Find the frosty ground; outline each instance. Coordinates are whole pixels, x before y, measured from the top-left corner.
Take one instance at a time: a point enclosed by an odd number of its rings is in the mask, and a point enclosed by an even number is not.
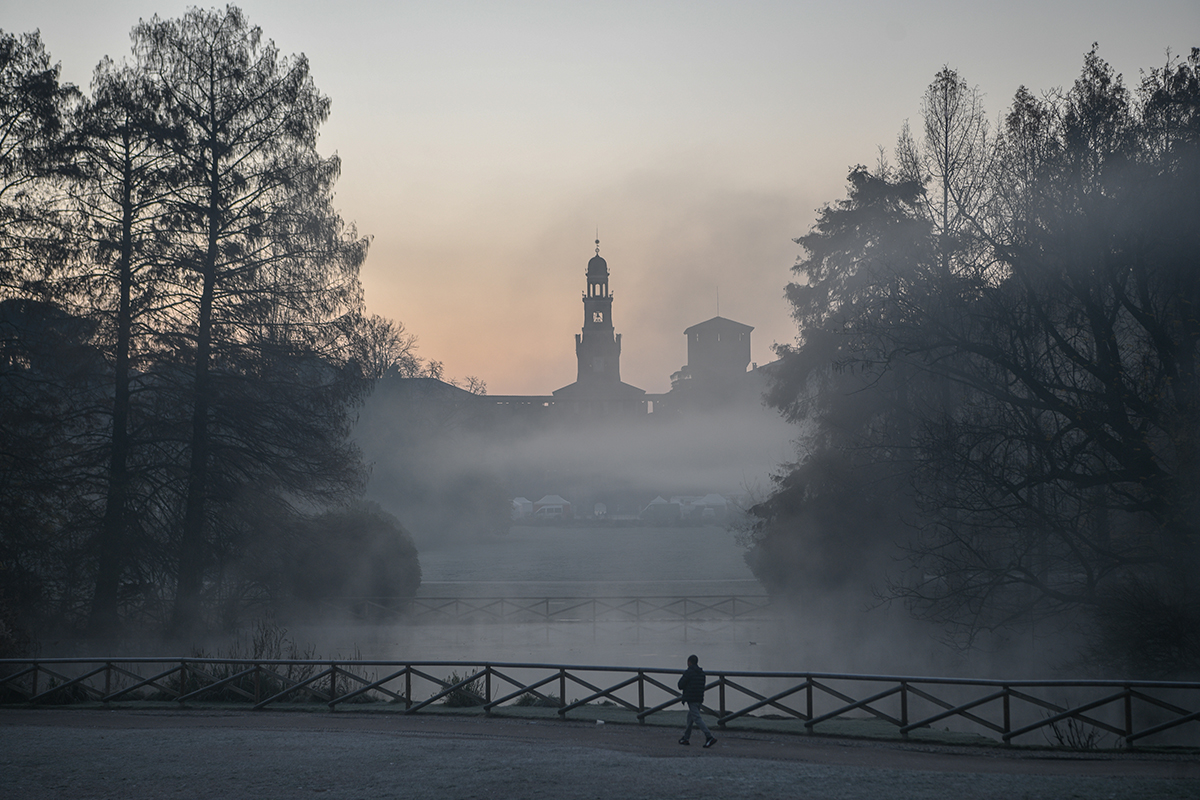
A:
[[[198,797],[273,799],[318,795],[329,798],[696,798],[884,798],[902,800],[933,798],[1200,798],[1200,761],[1194,753],[1066,753],[1044,750],[898,743],[749,731],[718,731],[719,743],[710,750],[678,746],[673,728],[574,721],[364,714],[185,710],[180,711],[9,709],[0,712],[0,797],[56,799]]]

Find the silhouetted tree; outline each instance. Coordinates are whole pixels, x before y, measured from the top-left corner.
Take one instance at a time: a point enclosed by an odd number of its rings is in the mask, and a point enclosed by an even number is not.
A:
[[[793,268],[799,279],[786,289],[801,334],[796,346],[780,346],[768,400],[801,426],[803,458],[776,477],[776,491],[753,508],[751,565],[772,591],[812,598],[836,586],[854,584],[866,593],[877,576],[865,564],[878,564],[899,534],[900,516],[912,499],[906,478],[910,460],[914,408],[923,389],[918,374],[902,365],[882,332],[894,326],[911,326],[914,313],[909,307],[923,270],[936,269],[936,239],[928,222],[919,215],[924,190],[917,180],[899,180],[858,167],[850,173],[847,199],[823,208],[812,231],[797,240],[807,254]]]
[[[63,155],[65,119],[78,94],[74,86],[59,84],[59,66],[51,63],[37,32],[17,35],[0,30],[0,300],[23,291],[45,277],[62,257],[62,238],[56,217],[62,209],[53,190]]]
[[[47,289],[47,279],[61,268],[69,253],[63,218],[62,170],[66,139],[65,122],[78,95],[73,86],[59,84],[59,66],[52,64],[37,33],[15,35],[0,30],[0,602],[13,616],[2,624],[30,626],[34,616],[49,616],[66,606],[64,570],[76,570],[82,558],[81,544],[67,522],[79,496],[71,484],[80,477],[79,433],[88,426],[82,399],[95,389],[96,354],[87,347],[92,327],[57,305]]]
[[[969,642],[977,632],[1090,607],[1102,629],[1114,596],[1162,597],[1174,620],[1196,604],[1189,579],[1197,565],[1197,356],[1200,292],[1197,175],[1197,52],[1147,76],[1136,100],[1092,49],[1072,90],[1040,101],[1020,89],[982,174],[992,176],[982,190],[946,188],[949,171],[918,174],[913,202],[896,206],[895,222],[881,228],[878,204],[863,204],[861,188],[873,182],[895,194],[899,186],[882,175],[853,177],[851,198],[823,212],[813,233],[799,240],[809,255],[797,265],[807,284],[788,291],[802,326],[798,347],[786,349],[773,400],[794,416],[822,361],[829,376],[857,371],[871,380],[839,386],[839,403],[877,408],[877,417],[845,427],[829,409],[806,417],[817,453],[848,431],[866,443],[865,460],[911,471],[912,572],[891,587],[917,613],[948,624]],[[926,130],[947,130],[941,99],[955,76],[943,70],[925,103],[940,116]],[[886,262],[885,276],[865,282],[876,304],[847,301],[845,290]],[[1126,642],[1126,651],[1176,652],[1143,636]],[[883,419],[907,420],[907,430],[891,438],[876,435]],[[943,202],[922,203],[919,180],[931,180]],[[913,165],[911,139],[901,138],[902,159]],[[909,227],[920,236],[896,235]]]
[[[1139,105],[1093,49],[1077,82],[1056,104],[1057,124],[1046,131],[1055,141],[1036,148],[1046,154],[1021,205],[1029,211],[1019,225],[986,232],[1004,268],[995,281],[975,284],[968,309],[953,327],[928,325],[931,353],[968,353],[951,375],[972,397],[971,407],[928,428],[923,444],[930,473],[920,483],[933,528],[918,550],[925,570],[938,578],[907,590],[919,608],[972,629],[1083,605],[1100,607],[1108,593],[1131,581],[1167,582],[1182,604],[1188,602],[1183,575],[1193,571],[1197,554],[1196,508],[1197,336],[1196,315],[1200,284],[1194,265],[1200,239],[1188,220],[1199,211],[1192,175],[1162,160],[1145,136],[1142,121],[1153,115],[1148,98],[1165,82],[1152,77]],[[1009,138],[1027,135],[1041,117],[1020,94]],[[1170,70],[1171,75],[1195,74],[1195,58]],[[1176,139],[1175,154],[1188,148],[1186,135]],[[963,492],[956,503],[946,486]],[[948,362],[931,357],[935,369]]]
[[[926,190],[920,197],[922,217],[929,222],[935,233],[943,272],[951,269],[958,253],[971,250],[970,243],[975,237],[974,225],[993,188],[992,162],[993,150],[981,96],[977,88],[970,87],[955,70],[944,66],[923,95],[921,112],[923,135],[920,141],[914,139],[906,123],[902,130],[896,149],[901,177],[921,184]]]
[[[316,152],[317,133],[330,105],[314,86],[304,56],[285,58],[233,6],[221,11],[192,10],[176,21],[155,18],[134,28],[132,56],[125,62],[102,61],[84,103],[72,87],[61,87],[36,34],[18,37],[0,33],[0,338],[0,565],[4,608],[105,636],[129,621],[164,624],[181,636],[216,618],[233,625],[247,604],[280,601],[296,563],[271,557],[272,545],[295,546],[297,530],[322,535],[310,521],[358,496],[367,473],[349,435],[353,409],[382,374],[423,375],[427,368],[414,354],[415,339],[394,322],[364,315],[358,271],[368,245],[333,210],[332,192],[341,164]],[[255,557],[264,569],[247,569]]]
[[[377,315],[372,315],[363,319],[355,339],[357,345],[354,357],[365,375],[374,380],[382,379],[387,376],[409,378],[418,376],[422,370],[422,363],[416,355],[416,337],[406,332],[403,324]]]
[[[153,319],[162,299],[169,240],[166,159],[161,121],[161,98],[131,66],[117,66],[105,58],[94,73],[92,96],[78,115],[72,189],[77,219],[75,245],[82,250],[72,273],[59,282],[60,291],[89,306],[91,315],[101,323],[99,342],[110,359],[112,387],[105,449],[107,454],[103,480],[105,500],[96,545],[97,570],[89,626],[92,635],[105,635],[117,628],[120,577],[134,555],[127,533],[132,511],[133,476],[131,460],[136,442],[132,429],[133,397],[153,391],[153,385],[143,379],[152,372],[154,363],[171,357],[155,347],[154,332],[169,324],[169,318]]]
[[[183,387],[191,409],[186,492],[178,561],[178,586],[171,627],[182,634],[198,625],[206,568],[214,566],[213,529],[220,506],[248,486],[318,502],[340,498],[362,483],[355,451],[347,442],[347,408],[366,387],[362,374],[343,368],[351,356],[350,337],[361,314],[361,291],[356,274],[367,247],[332,209],[332,187],[340,168],[337,158],[322,158],[316,151],[317,130],[328,114],[329,101],[315,89],[304,56],[284,58],[232,5],[223,11],[191,10],[180,19],[143,21],[132,32],[136,68],[163,101],[172,181],[167,203],[174,215],[172,262],[186,272],[174,290],[179,323],[173,333],[191,365],[191,380]]]
[[[0,594],[27,630],[44,629],[78,617],[78,609],[86,603],[86,587],[90,585],[87,527],[80,522],[89,516],[87,487],[94,463],[88,448],[90,432],[96,427],[96,400],[102,393],[105,370],[102,355],[91,346],[95,326],[91,321],[70,315],[52,303],[26,298],[0,300]]]

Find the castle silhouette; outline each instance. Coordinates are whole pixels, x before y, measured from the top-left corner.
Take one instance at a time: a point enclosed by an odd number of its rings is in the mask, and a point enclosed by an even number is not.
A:
[[[683,507],[698,509],[695,521],[704,522],[704,508],[719,523],[716,507],[745,491],[746,452],[733,445],[748,432],[777,417],[761,404],[769,367],[750,365],[752,327],[718,315],[686,328],[687,363],[671,375],[671,390],[655,395],[621,380],[622,341],[614,323],[609,264],[599,253],[599,244],[585,269],[582,330],[575,335],[576,380],[546,395],[479,395],[433,377],[403,378],[397,373],[380,380],[360,419],[374,466],[372,481],[414,530],[487,530],[510,523],[510,506],[522,500],[521,518],[538,519],[536,504],[557,516],[680,522],[689,518]],[[705,464],[699,478],[687,468],[698,458]],[[535,503],[524,502],[519,495],[543,498]],[[760,468],[755,454],[750,469]]]
[[[655,395],[620,380],[621,335],[615,331],[613,316],[613,295],[609,287],[610,274],[607,261],[601,256],[598,238],[594,256],[588,261],[585,274],[586,286],[582,296],[583,323],[581,332],[575,335],[577,366],[576,381],[545,396],[515,395],[492,395],[478,398],[480,402],[519,417],[534,415],[579,423],[666,417],[695,410],[710,409],[746,401],[758,403],[765,385],[757,366],[750,370],[752,326],[717,316],[687,328],[687,364],[671,376],[671,391]]]
[[[399,379],[408,402],[437,404],[444,412],[455,411],[467,422],[486,427],[525,423],[540,425],[562,422],[574,425],[667,419],[691,412],[717,409],[743,403],[758,407],[765,387],[764,370],[750,364],[752,326],[717,316],[686,328],[687,364],[671,375],[671,390],[656,395],[620,380],[621,336],[614,327],[613,312],[614,297],[609,286],[610,270],[596,239],[595,255],[587,262],[582,300],[583,320],[581,332],[575,335],[576,381],[545,395],[476,395],[438,378],[415,378]]]

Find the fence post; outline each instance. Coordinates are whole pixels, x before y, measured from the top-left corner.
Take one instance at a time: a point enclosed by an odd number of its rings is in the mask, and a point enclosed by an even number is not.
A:
[[[255,668],[253,675],[254,697],[254,701],[257,706],[261,699],[261,665],[256,663],[254,666]]]
[[[806,675],[806,707],[807,719],[811,721],[814,717],[813,702],[813,688],[811,675]],[[807,729],[811,731],[811,728]]]
[[[181,661],[180,672],[180,690],[177,699],[188,693],[188,689],[187,685],[188,681],[188,669],[186,661]]]
[[[908,726],[908,683],[902,680],[900,686],[901,720],[902,726]],[[907,731],[901,735],[907,737]]]
[[[565,695],[566,693],[566,669],[560,669],[559,681],[560,683],[560,708],[564,707],[567,703]]]
[[[720,716],[724,717],[726,713],[726,680],[723,672],[719,677],[718,681],[719,695],[719,704]]]
[[[104,702],[108,702],[107,699],[111,692],[112,662],[105,662],[105,695]]]
[[[412,705],[411,669],[411,665],[407,665],[405,671],[405,706],[406,710],[410,709]]]
[[[484,667],[485,673],[485,697],[486,703],[490,703],[492,699],[492,693],[491,689],[492,679],[491,665],[486,663]],[[485,714],[491,716],[491,708],[485,709]]]
[[[640,669],[638,672],[638,710],[639,714],[645,711],[644,688],[644,674]],[[645,724],[645,718],[639,719],[639,724]]]
[[[330,676],[330,707],[331,711],[336,711],[336,706],[335,701],[337,697],[337,679],[338,669],[335,662],[330,662],[331,673]]]
[[[38,681],[39,667],[37,661],[33,661],[32,664],[33,669],[31,683],[31,691],[30,698],[37,696],[38,692]]]
[[[1124,706],[1125,726],[1124,724],[1126,740],[1125,743],[1127,748],[1132,748],[1133,744],[1127,739],[1133,734],[1132,705],[1132,688],[1129,684],[1125,685]]]
[[[1010,734],[1011,730],[1010,701],[1010,687],[1003,685],[1003,731],[1004,735]],[[1009,744],[1012,742],[1006,738],[1004,740],[1005,744]]]

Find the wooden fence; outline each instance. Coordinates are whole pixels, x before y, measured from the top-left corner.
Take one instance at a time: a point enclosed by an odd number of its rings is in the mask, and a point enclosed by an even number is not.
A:
[[[676,669],[520,663],[470,663],[446,661],[305,660],[193,658],[106,659],[0,659],[0,704],[116,703],[133,700],[169,700],[182,706],[204,702],[244,702],[256,710],[289,702],[322,703],[332,710],[368,703],[389,703],[400,713],[417,714],[437,704],[480,706],[487,714],[508,705],[553,706],[560,717],[583,716],[598,703],[626,709],[639,722],[679,705]],[[846,717],[866,717],[881,721],[903,735],[942,724],[997,737],[1004,743],[1039,743],[1033,733],[1067,746],[1092,746],[1107,734],[1128,748],[1139,744],[1200,746],[1200,699],[1200,683],[1155,681],[1014,681],[804,672],[709,671],[707,708],[722,728],[764,716],[796,721],[798,730],[820,733]]]

